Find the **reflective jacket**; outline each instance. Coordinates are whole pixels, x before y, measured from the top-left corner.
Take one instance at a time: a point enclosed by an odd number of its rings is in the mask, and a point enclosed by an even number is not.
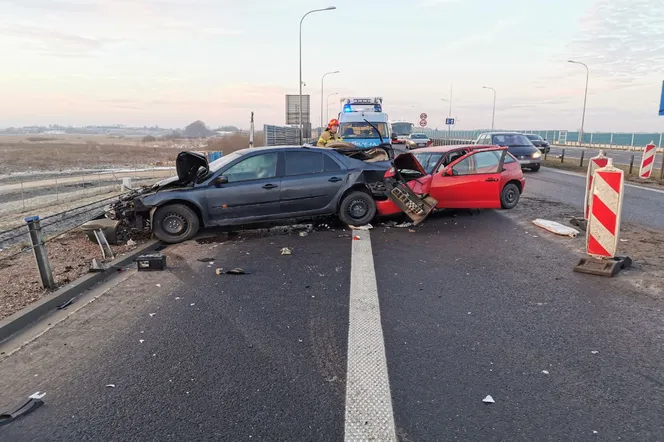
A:
[[[326,147],[326,146],[329,142],[342,141],[342,138],[337,134],[339,133],[332,133],[328,130],[326,128],[326,130],[322,132],[320,138],[319,138],[317,143],[317,147]]]

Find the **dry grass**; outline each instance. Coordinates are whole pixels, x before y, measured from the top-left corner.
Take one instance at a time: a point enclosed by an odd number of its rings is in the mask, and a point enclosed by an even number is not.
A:
[[[173,149],[135,145],[107,144],[88,143],[84,144],[54,143],[43,144],[39,143],[1,143],[0,148],[0,155],[3,159],[0,165],[0,174],[5,174],[28,171],[57,171],[71,169],[115,167],[132,167],[163,163],[174,160],[176,153]]]
[[[585,174],[587,173],[587,160],[584,160],[584,166],[581,168],[579,159],[568,159],[562,164],[559,159],[549,158],[541,161],[543,166]],[[625,180],[647,186],[664,186],[664,180],[659,180],[659,171],[654,170],[652,176],[649,180],[645,181],[638,177],[638,166],[633,168],[632,174],[629,173],[629,166],[627,165],[614,164],[614,167],[621,169],[625,172]]]
[[[211,151],[222,151],[225,155],[235,151],[249,147],[249,135],[238,133],[221,138],[212,138],[208,140],[207,145]],[[254,137],[254,147],[264,146],[264,138],[262,132],[257,132]]]

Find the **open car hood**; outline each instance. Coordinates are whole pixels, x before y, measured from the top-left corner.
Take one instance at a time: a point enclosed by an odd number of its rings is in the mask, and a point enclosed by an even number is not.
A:
[[[395,169],[400,170],[412,170],[420,172],[423,176],[427,174],[422,166],[412,153],[402,153],[395,157],[393,162]]]
[[[204,155],[193,152],[185,151],[179,153],[176,159],[177,180],[177,184],[183,186],[194,183],[196,181],[197,177],[205,175],[209,172],[209,164],[207,159]]]

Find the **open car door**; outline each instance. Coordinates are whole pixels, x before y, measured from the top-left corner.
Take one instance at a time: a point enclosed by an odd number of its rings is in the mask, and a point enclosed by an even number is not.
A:
[[[501,208],[500,195],[502,182],[501,177],[505,156],[507,151],[507,147],[493,147],[495,148],[480,149],[472,151],[445,167],[435,172],[432,179],[430,190],[430,195],[437,200],[437,208],[478,209],[497,209]]]
[[[385,178],[384,180],[388,198],[393,202],[412,220],[414,225],[421,223],[436,207],[437,201],[429,195],[427,193],[430,183],[431,176],[426,174],[424,169],[414,156],[410,153],[404,153],[397,156],[392,163],[394,172],[391,176]],[[416,194],[408,184],[409,180],[411,184],[421,184],[413,187],[419,189],[423,192],[421,195]]]

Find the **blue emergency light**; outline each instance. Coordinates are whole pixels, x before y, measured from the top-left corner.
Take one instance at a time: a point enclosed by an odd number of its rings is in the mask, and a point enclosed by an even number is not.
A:
[[[349,104],[345,104],[343,107],[343,112],[353,112],[352,106]]]

